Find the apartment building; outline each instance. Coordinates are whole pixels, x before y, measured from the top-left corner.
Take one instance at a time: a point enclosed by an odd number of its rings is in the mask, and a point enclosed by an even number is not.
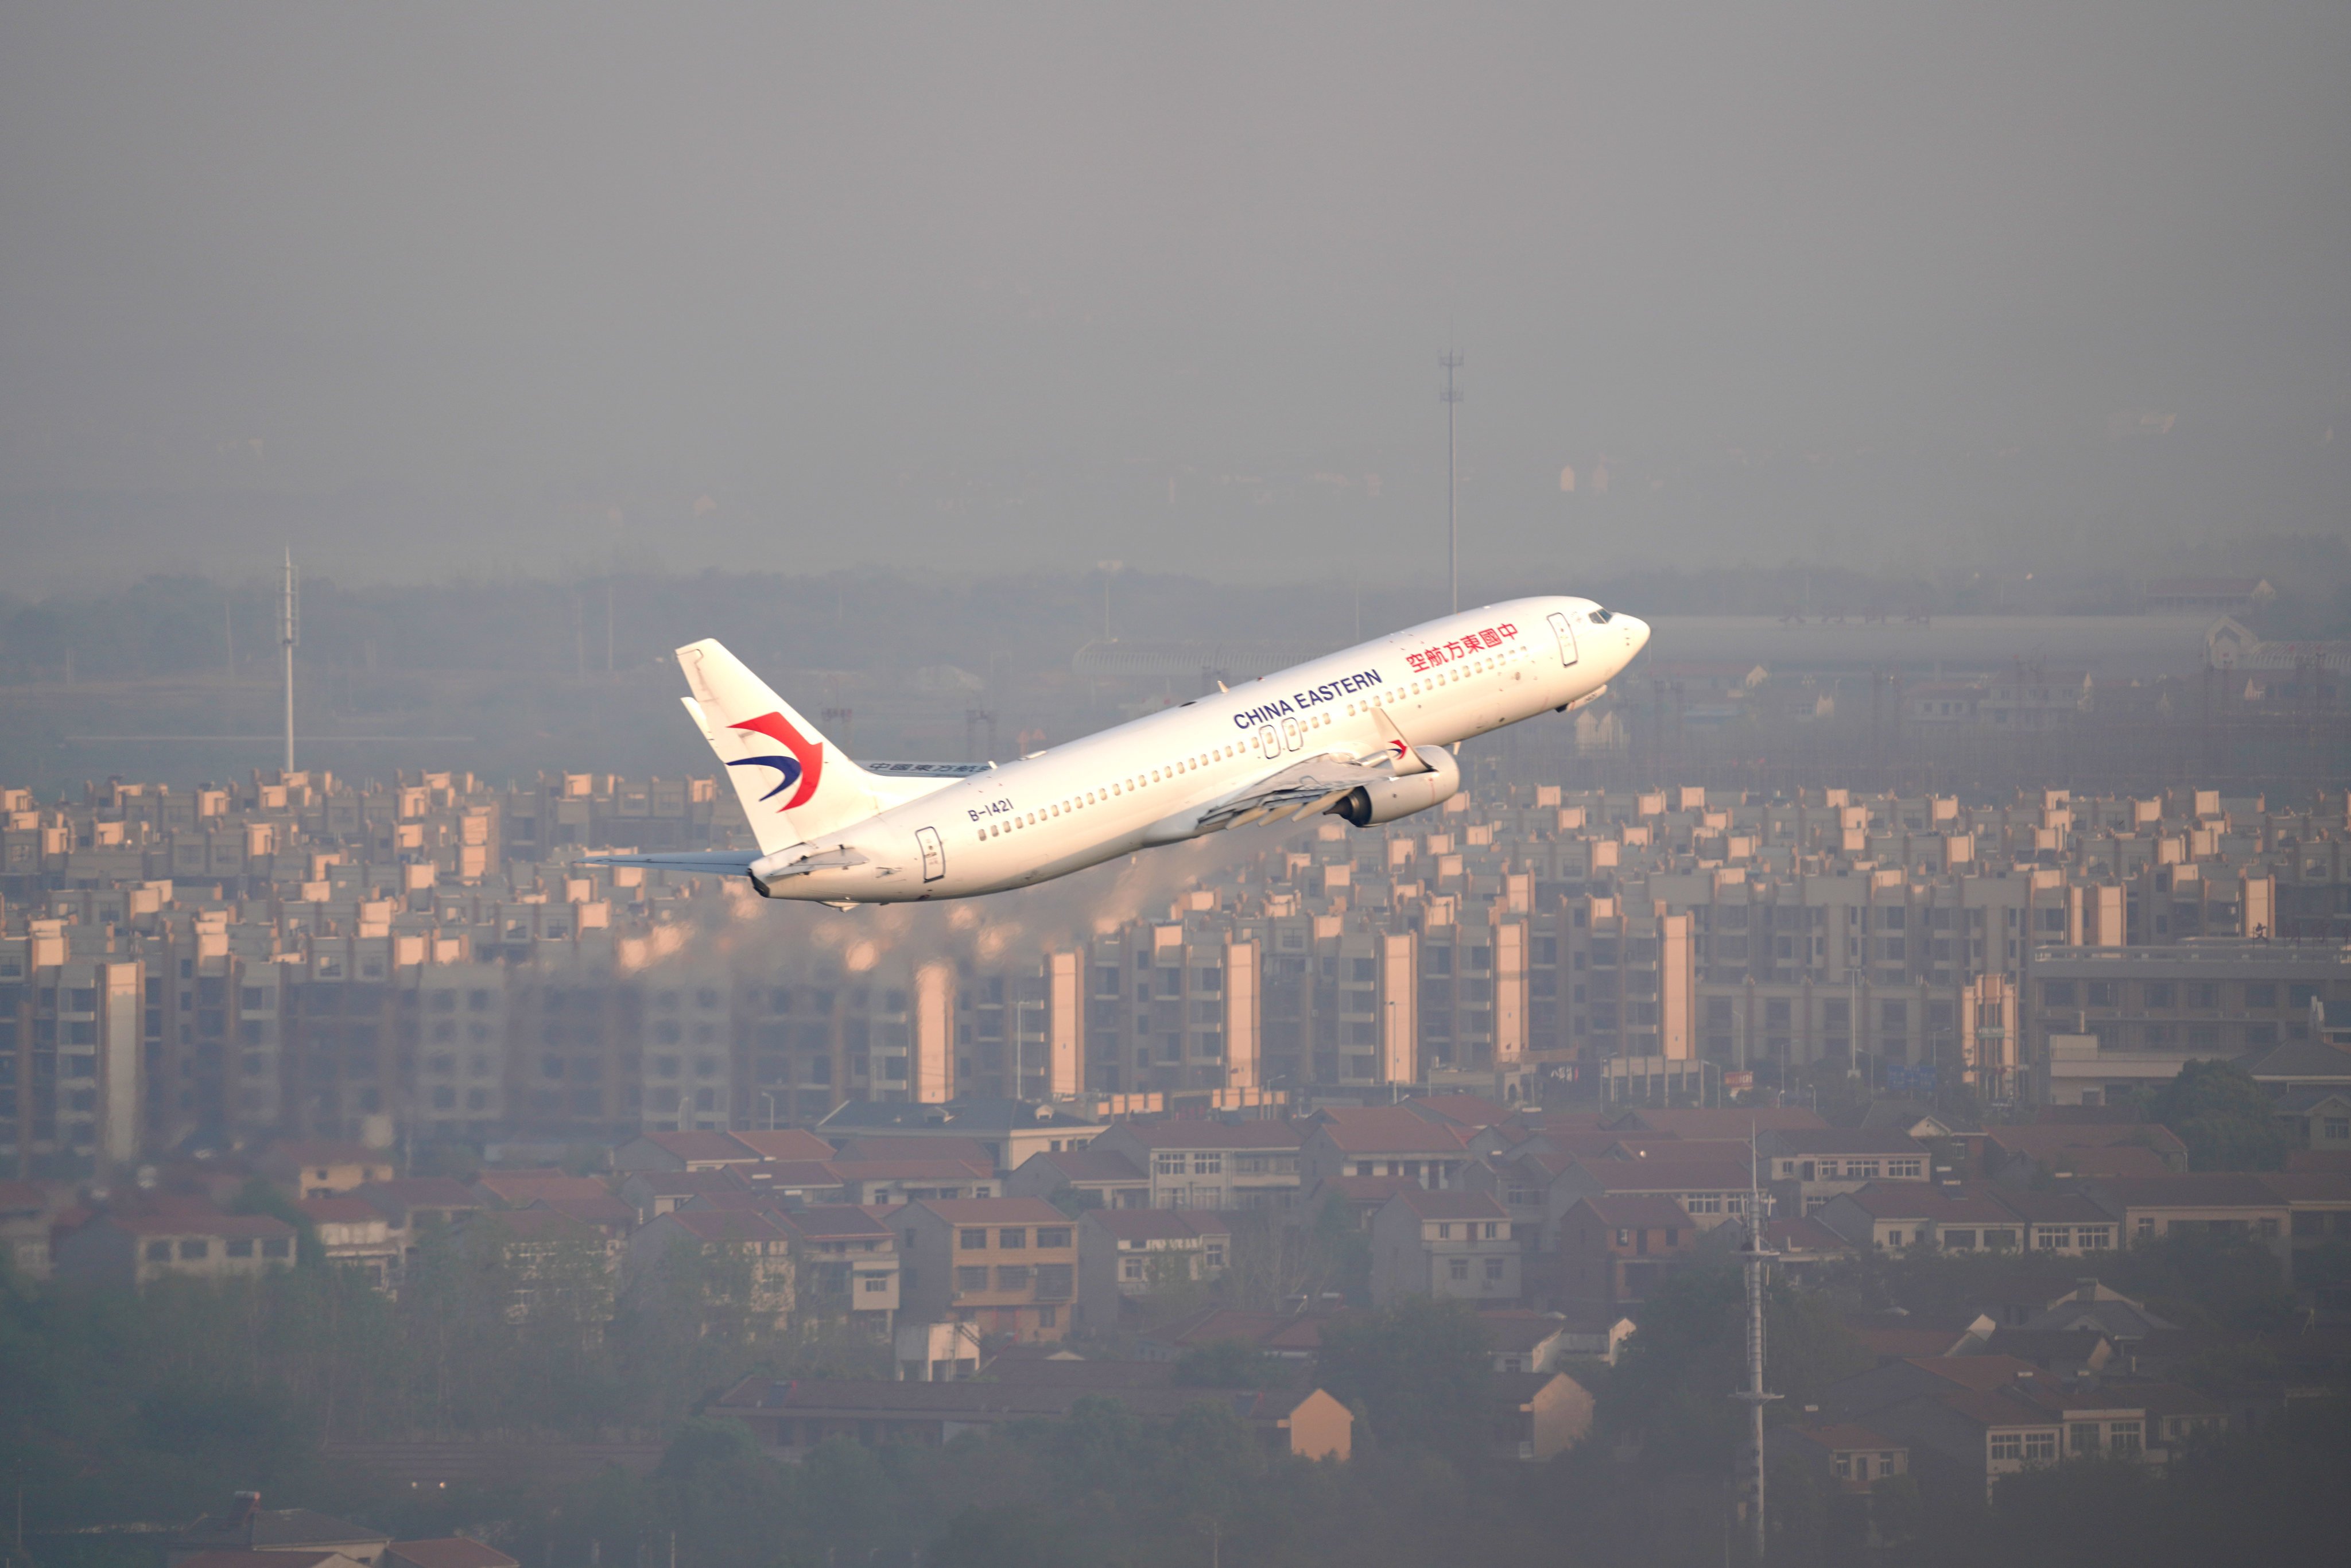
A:
[[[1426,1087],[1477,1092],[1506,1104],[1567,1082],[1626,1101],[1725,1093],[1732,1073],[1766,1085],[1823,1066],[1925,1086],[1960,1081],[1989,1100],[2083,1100],[2160,1078],[2183,1060],[2301,1044],[2314,1006],[2351,1003],[2339,954],[2351,934],[2351,821],[2341,795],[2291,804],[2184,788],[2139,800],[2043,789],[1992,802],[1819,790],[1768,801],[1713,789],[1475,789],[1426,815],[1368,831],[1318,819],[1155,909],[1100,922],[1084,938],[1009,939],[992,925],[850,932],[790,949],[711,947],[686,934],[742,894],[732,883],[568,862],[579,845],[722,841],[736,826],[732,796],[706,779],[642,783],[583,773],[502,790],[462,775],[421,774],[371,787],[306,771],[191,792],[111,783],[55,806],[0,789],[0,1174],[78,1176],[190,1140],[358,1136],[384,1121],[411,1139],[591,1141],[813,1124],[847,1107],[984,1101],[1264,1111]]]
[[[1286,1207],[1295,1203],[1300,1190],[1300,1152],[1305,1134],[1296,1124],[1270,1118],[1228,1122],[1186,1118],[1160,1122],[1121,1122],[1111,1124],[1090,1144],[1087,1153],[1122,1157],[1148,1176],[1148,1207],[1225,1210]]]
[[[190,1206],[185,1211],[108,1214],[73,1229],[56,1247],[52,1268],[57,1278],[136,1291],[161,1280],[182,1279],[209,1282],[257,1276],[270,1269],[292,1267],[295,1229],[283,1221],[268,1216],[235,1216]]]

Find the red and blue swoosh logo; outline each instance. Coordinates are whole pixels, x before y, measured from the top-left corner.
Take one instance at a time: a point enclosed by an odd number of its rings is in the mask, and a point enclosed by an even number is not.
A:
[[[754,732],[772,739],[786,749],[783,754],[747,757],[729,762],[729,767],[761,766],[774,768],[779,776],[776,785],[760,799],[767,801],[788,789],[795,790],[778,810],[785,812],[808,803],[818,789],[822,772],[823,746],[808,741],[777,711],[732,725],[729,728]]]

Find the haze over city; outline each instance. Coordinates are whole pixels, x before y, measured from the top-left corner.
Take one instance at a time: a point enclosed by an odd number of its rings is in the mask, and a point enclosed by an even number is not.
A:
[[[1604,1568],[2184,1568],[2337,1560],[2351,1396],[2351,9],[2325,5],[67,5],[0,6],[0,1568],[1416,1568],[1469,1561]]]

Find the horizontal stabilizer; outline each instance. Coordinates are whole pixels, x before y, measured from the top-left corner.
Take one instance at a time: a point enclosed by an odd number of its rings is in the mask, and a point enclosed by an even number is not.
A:
[[[671,851],[656,853],[606,852],[580,855],[575,863],[589,865],[632,865],[663,870],[718,874],[737,874],[745,873],[760,855],[754,850]]]

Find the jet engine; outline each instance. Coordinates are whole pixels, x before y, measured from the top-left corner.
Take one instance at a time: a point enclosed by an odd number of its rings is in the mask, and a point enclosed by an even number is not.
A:
[[[1461,779],[1457,760],[1447,749],[1434,746],[1416,747],[1413,753],[1425,770],[1355,788],[1326,810],[1358,827],[1387,822],[1442,803],[1459,792]]]

